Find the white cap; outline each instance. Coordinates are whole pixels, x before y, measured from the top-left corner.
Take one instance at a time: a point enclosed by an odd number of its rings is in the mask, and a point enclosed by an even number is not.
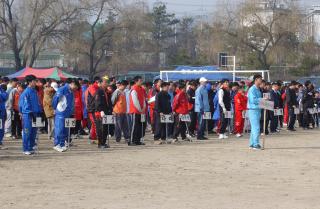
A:
[[[51,85],[51,86],[56,92],[58,89],[58,84],[56,82],[52,82]]]
[[[205,79],[207,78],[201,77],[199,81],[200,82],[207,82],[209,80]]]

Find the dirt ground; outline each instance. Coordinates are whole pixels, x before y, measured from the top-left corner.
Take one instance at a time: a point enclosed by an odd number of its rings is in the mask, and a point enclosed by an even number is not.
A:
[[[41,209],[51,208],[56,209],[141,209],[258,209],[262,208],[271,209],[285,208],[292,209],[320,209],[320,145],[319,130],[307,131],[300,131],[293,134],[285,131],[280,134],[268,137],[266,143],[266,151],[252,151],[247,148],[248,143],[247,136],[240,140],[233,138],[221,141],[214,135],[209,141],[156,146],[147,139],[147,146],[141,147],[128,147],[124,144],[117,145],[112,143],[112,148],[106,151],[98,151],[95,145],[89,145],[85,139],[75,141],[75,146],[69,151],[65,153],[57,153],[51,148],[51,144],[48,140],[42,139],[40,145],[40,155],[31,157],[21,155],[21,141],[4,141],[9,150],[0,150],[0,209],[22,209],[26,208]]]

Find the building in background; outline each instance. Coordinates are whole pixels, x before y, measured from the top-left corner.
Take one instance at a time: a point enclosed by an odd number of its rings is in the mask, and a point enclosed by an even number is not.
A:
[[[306,23],[307,32],[307,36],[308,40],[312,40],[320,44],[320,5],[318,6],[312,6],[314,7],[310,9],[306,19],[307,25]]]

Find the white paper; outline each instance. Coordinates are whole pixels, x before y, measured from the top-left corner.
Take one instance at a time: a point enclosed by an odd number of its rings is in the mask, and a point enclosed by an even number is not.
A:
[[[173,117],[173,115],[169,114],[167,115],[160,115],[160,119],[161,123],[173,123],[174,122]]]
[[[76,126],[76,122],[75,118],[66,118],[65,121],[65,128],[74,128]]]

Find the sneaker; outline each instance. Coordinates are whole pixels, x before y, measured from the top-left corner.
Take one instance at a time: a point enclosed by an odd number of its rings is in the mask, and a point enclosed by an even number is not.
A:
[[[261,146],[259,145],[255,145],[257,146],[253,146],[253,150],[261,150]]]
[[[9,138],[13,136],[9,133],[8,133],[4,135],[6,136],[4,137]]]
[[[242,137],[242,135],[238,133],[239,134],[236,134],[237,139],[238,138]]]
[[[61,146],[59,145],[56,146],[52,148],[58,152],[63,152],[63,150]]]
[[[61,148],[63,152],[67,151],[68,147],[67,149],[67,146],[65,146],[61,147]]]
[[[162,145],[163,144],[162,140],[155,140],[154,143],[156,145]]]
[[[171,141],[172,145],[173,143],[177,143],[179,141],[177,140],[179,139],[175,138]]]
[[[223,136],[224,139],[228,139],[228,137],[225,133]]]
[[[25,155],[32,155],[32,153],[28,151],[22,153]]]
[[[224,139],[224,134],[219,134],[219,139]]]

